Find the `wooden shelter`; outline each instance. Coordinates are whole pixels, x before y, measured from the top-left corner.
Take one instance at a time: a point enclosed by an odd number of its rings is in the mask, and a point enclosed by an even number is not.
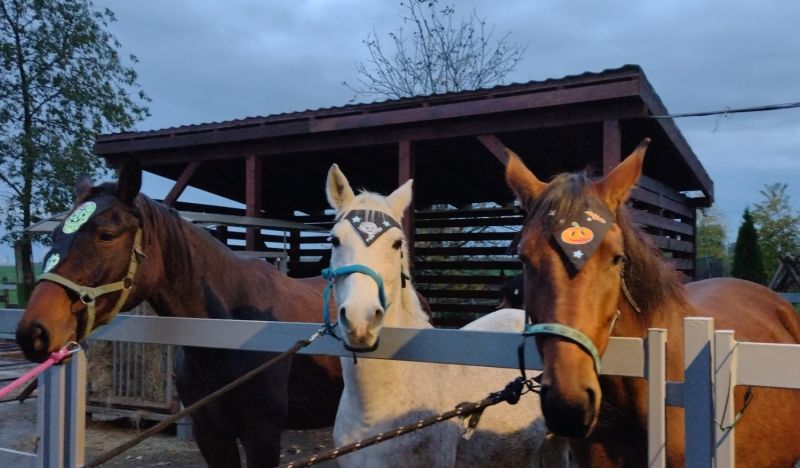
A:
[[[135,158],[148,171],[177,181],[164,201],[184,209],[243,216],[238,224],[255,226],[239,233],[220,224],[215,231],[219,238],[235,248],[251,250],[286,250],[290,275],[315,276],[328,262],[325,232],[297,229],[296,222],[325,228],[331,220],[323,190],[327,170],[333,162],[339,164],[353,185],[386,194],[411,177],[415,179],[414,212],[407,215],[403,225],[414,249],[416,285],[430,299],[438,325],[457,324],[494,308],[504,277],[518,273],[520,266],[508,248],[523,219],[503,178],[504,147],[514,150],[537,175],[546,177],[565,171],[585,169],[598,177],[613,167],[646,136],[652,139],[642,179],[633,196],[636,219],[677,267],[691,277],[695,269],[695,208],[711,205],[714,184],[676,126],[661,101],[639,67],[630,65],[617,69],[480,90],[401,99],[149,131],[98,136],[94,151],[113,167]],[[244,211],[199,206],[175,202],[187,184],[247,205]],[[256,218],[273,218],[293,222],[282,227],[264,229]]]

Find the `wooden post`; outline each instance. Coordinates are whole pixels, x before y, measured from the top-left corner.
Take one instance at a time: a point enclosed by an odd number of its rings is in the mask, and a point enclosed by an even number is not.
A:
[[[486,135],[481,135],[477,137],[484,147],[488,150],[505,166],[508,162],[507,147],[494,135],[488,134]]]
[[[262,160],[253,155],[246,158],[246,192],[245,196],[246,202],[246,215],[253,217],[260,217],[262,205]],[[248,227],[246,231],[246,250],[263,250],[263,246],[260,243],[260,229],[256,227]]]
[[[606,175],[621,162],[622,158],[621,153],[621,136],[619,122],[618,120],[610,120],[603,123],[603,175]]]
[[[415,156],[411,142],[407,140],[401,140],[398,144],[398,185],[401,185],[407,181],[415,177]],[[411,264],[413,265],[414,253],[414,227],[415,223],[414,216],[415,197],[412,196],[411,204],[404,214],[402,222],[404,234],[407,241],[409,255]]]
[[[174,185],[163,201],[164,205],[171,206],[176,202],[187,186],[189,180],[201,163],[192,160],[184,169]]]

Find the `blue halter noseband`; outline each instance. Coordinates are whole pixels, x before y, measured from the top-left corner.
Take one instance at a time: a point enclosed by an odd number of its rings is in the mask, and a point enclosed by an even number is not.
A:
[[[330,320],[329,305],[331,292],[335,285],[335,279],[348,276],[354,273],[361,273],[373,279],[377,286],[379,300],[384,310],[387,310],[387,306],[382,277],[368,266],[357,264],[343,266],[335,269],[329,267],[322,270],[321,274],[328,282],[323,292],[323,313],[324,329],[326,333],[338,338],[334,331],[339,322],[331,324]],[[365,352],[372,351],[377,348],[378,343],[377,340],[375,345],[368,349],[354,349],[345,344],[345,348],[350,351]]]

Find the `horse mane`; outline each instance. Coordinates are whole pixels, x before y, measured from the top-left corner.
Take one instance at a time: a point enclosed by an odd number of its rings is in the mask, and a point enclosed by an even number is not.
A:
[[[644,314],[643,319],[652,317],[662,304],[670,300],[685,301],[680,274],[664,261],[659,250],[630,219],[628,207],[622,204],[615,214],[616,222],[622,231],[627,259],[625,266],[625,282],[634,300]],[[560,174],[552,179],[544,193],[535,200],[535,204],[526,217],[525,225],[537,226],[536,230],[530,230],[524,235],[531,236],[537,242],[553,242],[552,237],[559,219],[573,219],[586,208],[585,199],[589,197],[596,197],[591,180],[585,172]]]

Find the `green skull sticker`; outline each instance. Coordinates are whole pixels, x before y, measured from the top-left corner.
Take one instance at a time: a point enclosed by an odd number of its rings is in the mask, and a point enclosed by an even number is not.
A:
[[[43,272],[47,273],[48,272],[57,265],[60,260],[60,255],[57,253],[53,253],[55,254],[50,255],[43,269]]]
[[[71,234],[77,231],[91,216],[96,211],[97,205],[93,202],[89,201],[82,204],[75,209],[65,221],[62,230],[66,234]]]

